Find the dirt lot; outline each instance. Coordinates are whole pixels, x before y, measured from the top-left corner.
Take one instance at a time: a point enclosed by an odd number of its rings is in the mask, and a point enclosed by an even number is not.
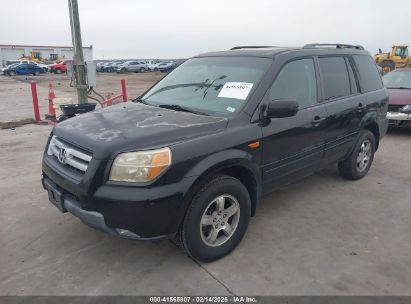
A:
[[[51,130],[51,126],[27,125],[20,128],[0,130],[0,272],[0,295],[204,295],[208,294],[265,295],[411,295],[411,172],[411,131],[393,131],[384,138],[368,176],[357,182],[347,181],[339,177],[334,167],[264,198],[256,216],[251,220],[248,232],[239,247],[230,255],[214,263],[200,264],[193,261],[170,242],[139,242],[116,239],[87,227],[70,214],[62,214],[48,202],[47,196],[40,184],[41,158],[46,140]],[[27,82],[0,76],[0,121],[32,116],[31,100]],[[162,75],[143,74],[126,75],[130,97],[137,95]],[[105,93],[119,89],[119,74],[99,76],[99,90]],[[56,94],[73,96],[73,90],[67,87],[67,78],[52,76],[57,86]],[[48,79],[42,75],[39,79],[39,91],[45,99]]]
[[[47,112],[48,106],[48,85],[52,82],[56,97],[69,97],[76,101],[76,90],[70,86],[70,78],[66,75],[43,74],[39,76],[18,76],[14,77],[0,76],[0,94],[1,98],[0,113],[0,122],[30,118],[34,118],[32,103],[30,84],[31,81],[36,81],[42,119]],[[125,78],[126,82],[128,96],[130,99],[138,97],[141,94],[157,81],[163,77],[163,73],[158,72],[154,73],[129,73],[125,74],[109,73],[97,73],[97,82],[96,91],[105,97],[109,94],[116,95],[121,94],[121,87],[120,80]]]

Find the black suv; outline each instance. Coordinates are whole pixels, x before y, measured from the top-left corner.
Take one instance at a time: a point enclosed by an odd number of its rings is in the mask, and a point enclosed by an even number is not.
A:
[[[227,51],[202,54],[188,60],[157,83],[134,102],[125,103],[81,115],[58,124],[52,132],[44,154],[42,168],[42,182],[52,203],[63,212],[69,212],[80,218],[85,224],[114,235],[129,239],[145,240],[174,239],[194,258],[203,261],[213,261],[229,253],[243,238],[250,219],[255,213],[262,195],[333,164],[337,164],[342,176],[354,180],[362,178],[367,174],[380,141],[387,129],[388,96],[372,57],[361,46],[312,44],[299,48],[257,47],[237,47]]]

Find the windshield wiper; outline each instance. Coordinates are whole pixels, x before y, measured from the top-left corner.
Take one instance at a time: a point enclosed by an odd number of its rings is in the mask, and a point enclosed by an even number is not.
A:
[[[133,102],[138,102],[139,103],[146,104],[147,106],[147,102],[140,97],[136,97],[138,98],[133,99]]]
[[[411,89],[411,87],[401,86],[397,87],[387,87],[387,89]]]
[[[193,114],[209,116],[209,115],[203,112],[202,112],[195,110],[190,109],[176,104],[161,104],[157,106],[161,108],[169,109],[177,111],[193,113]]]

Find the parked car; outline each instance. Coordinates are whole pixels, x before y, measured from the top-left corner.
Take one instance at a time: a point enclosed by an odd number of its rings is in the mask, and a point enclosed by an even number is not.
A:
[[[8,73],[8,70],[20,64],[21,63],[13,63],[9,65],[4,68],[3,68],[0,70],[0,74],[5,75],[9,74]]]
[[[361,179],[367,174],[381,139],[386,133],[388,122],[386,117],[388,95],[372,57],[361,46],[335,45],[308,45],[301,48],[237,48],[226,51],[203,54],[187,60],[133,102],[110,107],[72,118],[55,126],[49,139],[43,156],[42,169],[42,182],[50,200],[60,211],[73,213],[85,224],[118,237],[139,240],[156,240],[174,238],[195,259],[207,262],[223,257],[236,247],[246,232],[250,217],[254,216],[263,195],[336,163],[341,175],[352,180]]]
[[[155,60],[148,60],[146,61],[148,69],[151,71],[158,71],[158,65],[161,63]]]
[[[96,70],[97,72],[101,72],[103,68],[107,63],[105,62],[98,62],[96,65]]]
[[[159,67],[159,70],[164,73],[168,73],[175,69],[179,64],[175,62],[172,63],[165,66]]]
[[[70,61],[64,61],[62,62],[53,64],[49,66],[49,69],[50,73],[60,74],[63,73],[67,73],[67,63]]]
[[[42,68],[35,64],[28,64],[22,63],[24,64],[16,64],[11,66],[5,70],[4,69],[4,74],[9,76],[22,75],[33,75],[37,76],[45,72]]]
[[[109,73],[117,71],[117,68],[123,63],[119,62],[110,62],[109,64],[105,65],[102,67],[101,68],[101,72],[111,72]]]
[[[383,76],[383,81],[385,86],[388,90],[389,96],[389,104],[387,116],[389,120],[391,126],[402,127],[407,127],[411,125],[411,68],[405,68],[403,69],[399,69],[392,71],[387,74]]]
[[[42,63],[36,63],[36,65],[43,69],[42,73],[47,73],[49,69],[49,65]]]
[[[31,60],[9,60],[6,62],[6,66],[8,66],[16,63],[21,64],[37,64],[37,63]]]
[[[174,62],[163,62],[158,65],[158,70],[162,72],[166,71],[173,63]]]
[[[142,61],[127,61],[117,67],[117,73],[134,72],[144,72],[148,71],[148,67],[146,62]]]

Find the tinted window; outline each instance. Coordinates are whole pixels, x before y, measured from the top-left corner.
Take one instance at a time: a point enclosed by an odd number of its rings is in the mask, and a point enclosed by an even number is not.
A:
[[[285,65],[275,80],[269,92],[270,100],[274,100],[287,99],[296,100],[302,109],[303,108],[315,104],[317,101],[316,80],[313,59],[299,59],[291,62]]]
[[[344,57],[323,57],[319,59],[319,64],[324,88],[325,100],[335,98],[346,96],[351,94],[350,84],[348,72]]]
[[[383,86],[380,74],[379,73],[377,67],[375,63],[371,57],[366,55],[354,55],[353,58],[359,74],[360,81],[360,85],[362,92],[368,92],[377,90],[382,88]]]

